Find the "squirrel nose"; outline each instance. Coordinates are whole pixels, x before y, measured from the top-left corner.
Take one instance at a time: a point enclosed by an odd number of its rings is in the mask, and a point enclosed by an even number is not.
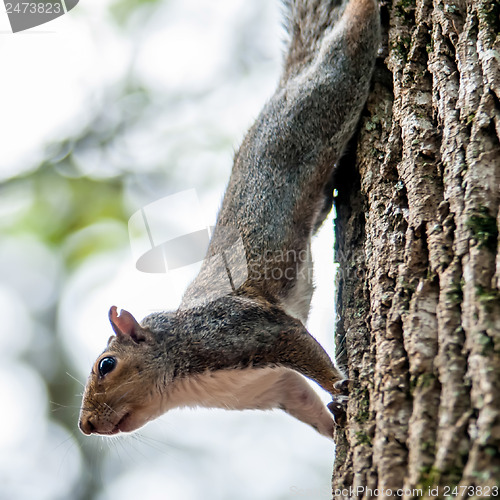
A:
[[[80,430],[84,433],[84,434],[89,435],[95,432],[95,427],[93,423],[91,422],[90,417],[81,417],[79,423]]]

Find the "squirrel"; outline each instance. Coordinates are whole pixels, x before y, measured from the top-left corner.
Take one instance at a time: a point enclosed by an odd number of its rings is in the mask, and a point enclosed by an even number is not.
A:
[[[231,175],[204,262],[198,275],[188,288],[177,311],[152,313],[139,323],[130,312],[111,307],[109,317],[114,333],[93,366],[85,388],[78,426],[84,434],[114,435],[120,432],[131,432],[174,407],[197,406],[242,410],[280,408],[333,440],[335,416],[345,403],[346,378],[334,365],[327,353],[305,328],[313,290],[310,240],[330,210],[333,202],[332,179],[334,168],[354,132],[369,91],[370,82],[380,41],[380,17],[377,0],[350,0],[344,8],[338,0],[285,0],[289,38],[282,75],[276,90],[248,132],[235,156]],[[333,401],[326,407],[305,378],[313,380],[332,396]]]

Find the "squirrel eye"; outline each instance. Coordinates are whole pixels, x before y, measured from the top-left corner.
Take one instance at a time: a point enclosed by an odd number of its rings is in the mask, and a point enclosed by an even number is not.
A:
[[[116,359],[113,357],[106,357],[100,360],[98,367],[98,370],[101,377],[105,376],[106,374],[110,372],[115,368],[116,364]]]

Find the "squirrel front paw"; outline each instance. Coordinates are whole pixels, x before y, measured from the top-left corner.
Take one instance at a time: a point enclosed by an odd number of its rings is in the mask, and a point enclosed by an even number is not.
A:
[[[338,426],[344,426],[346,422],[347,416],[348,392],[349,385],[350,379],[344,379],[339,381],[334,384],[334,390],[339,393],[333,397],[333,401],[328,404],[327,406],[331,413],[333,414],[335,422]]]
[[[336,395],[338,396],[334,396],[333,401],[327,404],[327,406],[331,413],[333,414],[335,422],[339,426],[344,426],[346,422],[347,415],[346,414],[347,412],[348,396],[340,395]]]
[[[350,379],[343,379],[333,384],[334,389],[337,393],[342,395],[347,396],[348,394]]]

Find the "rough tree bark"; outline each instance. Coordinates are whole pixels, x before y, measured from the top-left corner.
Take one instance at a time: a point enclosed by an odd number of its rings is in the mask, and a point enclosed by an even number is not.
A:
[[[378,487],[379,498],[396,497],[399,489],[422,489],[401,494],[405,498],[424,497],[445,496],[447,486],[451,497],[484,497],[488,487],[500,486],[500,249],[498,231],[500,224],[500,5],[498,0],[398,0],[382,6],[382,18],[386,28],[385,51],[377,67],[372,95],[361,123],[357,149],[357,169],[340,169],[337,202],[337,259],[340,263],[337,338],[345,344],[343,364],[347,364],[352,385],[346,426],[336,432],[337,451],[333,481],[335,498],[353,497],[349,487],[360,488],[358,498],[366,498]]]

